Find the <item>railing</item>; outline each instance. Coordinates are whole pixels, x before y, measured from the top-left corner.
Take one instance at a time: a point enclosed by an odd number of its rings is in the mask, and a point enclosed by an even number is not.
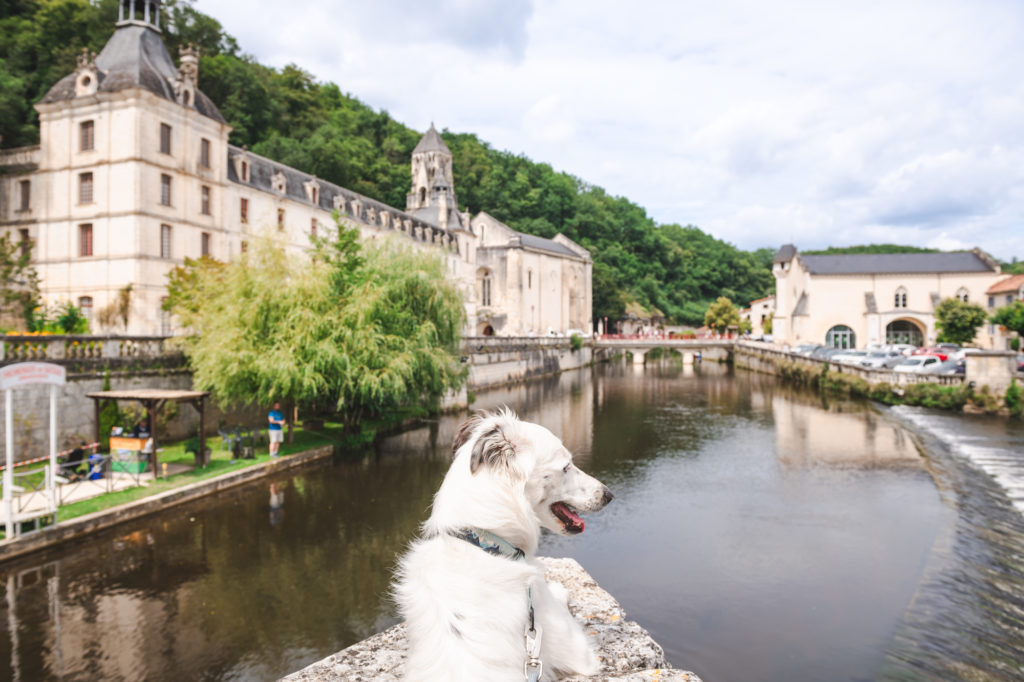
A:
[[[79,335],[7,335],[0,337],[0,364],[28,361],[41,361],[118,359],[176,357],[181,355],[180,350],[171,346],[171,337],[153,336],[101,336]]]
[[[524,350],[530,348],[557,348],[567,346],[570,342],[570,337],[557,337],[551,336],[529,337],[472,336],[474,337],[464,337],[462,343],[462,349],[464,353],[472,353],[505,350]]]

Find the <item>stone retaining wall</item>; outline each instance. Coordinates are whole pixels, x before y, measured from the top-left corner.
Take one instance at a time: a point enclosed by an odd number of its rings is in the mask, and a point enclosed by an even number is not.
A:
[[[593,349],[589,340],[584,340],[581,348],[572,350],[570,338],[560,337],[541,338],[523,337],[469,337],[463,341],[463,351],[469,370],[467,388],[472,391],[513,383],[540,376],[555,374],[589,365],[593,360]]]
[[[567,558],[541,558],[546,568],[546,580],[563,584],[568,593],[569,609],[593,639],[601,662],[601,670],[596,676],[564,678],[572,682],[701,682],[695,674],[674,668],[666,661],[662,647],[637,623],[627,620],[624,610],[612,596],[600,587],[577,561]],[[284,678],[288,682],[399,682],[404,676],[407,644],[404,625],[400,624],[347,648]]]

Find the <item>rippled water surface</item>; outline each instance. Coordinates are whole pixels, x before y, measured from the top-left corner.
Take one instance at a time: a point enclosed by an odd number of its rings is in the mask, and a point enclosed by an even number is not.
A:
[[[824,404],[815,396],[786,389],[765,376],[730,373],[716,364],[694,370],[668,364],[658,367],[608,366],[479,396],[476,408],[508,404],[559,434],[586,469],[612,486],[617,498],[606,510],[589,518],[586,533],[573,539],[546,536],[541,553],[576,557],[665,648],[672,663],[696,671],[708,682],[916,679],[1021,680],[1024,655],[1024,525],[1013,501],[1012,467],[1024,447],[1020,424],[908,409],[878,411],[865,404]],[[450,417],[382,442],[375,453],[357,461],[345,458],[129,524],[50,554],[0,566],[6,597],[0,604],[0,679],[205,679],[210,680],[275,679],[395,623],[386,592],[397,554],[414,534],[444,473],[458,418]],[[1011,467],[996,473],[983,464],[994,462]]]

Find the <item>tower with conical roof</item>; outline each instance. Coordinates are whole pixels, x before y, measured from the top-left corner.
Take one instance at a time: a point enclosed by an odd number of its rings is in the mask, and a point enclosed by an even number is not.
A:
[[[407,196],[406,210],[419,218],[444,229],[469,231],[469,215],[458,212],[458,204],[453,185],[452,154],[432,123],[412,152],[411,167],[412,190]]]

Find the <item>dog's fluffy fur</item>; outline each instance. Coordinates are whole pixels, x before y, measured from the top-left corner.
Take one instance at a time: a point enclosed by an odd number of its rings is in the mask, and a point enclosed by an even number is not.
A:
[[[565,674],[596,674],[599,663],[580,625],[569,614],[561,585],[548,586],[535,555],[542,526],[565,536],[583,531],[583,522],[576,513],[601,510],[613,496],[603,484],[578,469],[561,441],[544,427],[519,420],[510,410],[476,414],[461,426],[453,447],[454,460],[434,500],[432,513],[421,534],[401,561],[394,591],[402,615],[406,618],[409,646],[406,679],[432,682],[462,680],[498,682],[523,680],[526,657],[524,634],[528,616],[527,586],[531,589],[536,621],[542,628],[541,655],[544,680],[555,680]],[[494,533],[526,552],[525,562],[493,555],[449,534],[471,526]]]

